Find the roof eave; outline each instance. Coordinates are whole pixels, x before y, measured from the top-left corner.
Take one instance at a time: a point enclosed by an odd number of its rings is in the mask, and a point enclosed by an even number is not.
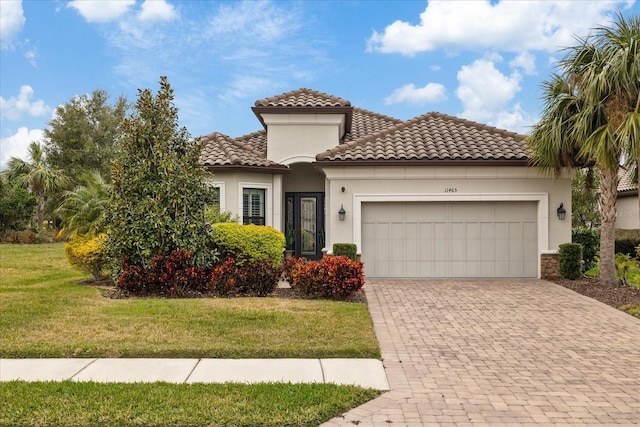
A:
[[[206,165],[204,166],[207,171],[214,172],[242,172],[259,173],[282,174],[289,174],[292,170],[287,166],[282,165],[276,166],[264,166],[242,165],[232,164],[234,165]]]
[[[412,166],[531,166],[528,159],[485,159],[463,160],[454,159],[450,160],[440,160],[427,159],[423,160],[316,160],[313,164],[321,167],[334,166],[359,166],[364,167],[369,166],[399,166],[403,167]]]

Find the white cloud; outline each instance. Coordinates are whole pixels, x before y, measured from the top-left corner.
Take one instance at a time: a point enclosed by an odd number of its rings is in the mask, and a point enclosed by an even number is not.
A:
[[[529,75],[533,75],[537,74],[535,62],[535,56],[534,56],[528,52],[522,52],[515,57],[509,64],[513,68],[519,68],[523,70],[525,74]]]
[[[0,49],[9,49],[12,45],[13,39],[19,34],[23,27],[26,20],[24,14],[21,0],[17,1],[13,0],[3,0],[0,9]]]
[[[20,127],[15,135],[0,139],[0,170],[6,169],[8,161],[12,157],[19,158],[28,162],[28,147],[31,142],[38,142],[42,140],[43,136],[43,130],[39,129],[35,129],[29,130],[25,127]]]
[[[145,0],[141,7],[138,17],[139,20],[147,22],[168,21],[172,20],[177,16],[176,13],[175,8],[164,0]]]
[[[231,102],[235,99],[247,98],[263,92],[268,89],[272,89],[277,84],[268,79],[249,75],[242,75],[235,78],[228,86],[228,87],[219,97],[222,101]]]
[[[455,93],[462,103],[464,108],[462,116],[468,119],[481,122],[491,122],[498,112],[502,111],[520,89],[521,74],[515,70],[509,77],[503,74],[496,68],[494,63],[485,59],[475,60],[471,65],[466,65],[461,68],[457,75],[459,86]]]
[[[586,36],[586,32],[591,28],[609,22],[614,10],[628,6],[627,1],[511,1],[503,0],[496,3],[488,0],[476,1],[429,1],[417,24],[397,20],[380,32],[375,31],[368,41],[368,50],[385,53],[397,53],[409,55],[442,48],[457,50],[480,50],[489,48],[515,52],[531,50],[541,50],[555,53],[559,48],[574,44],[573,35]]]
[[[498,113],[494,125],[499,128],[505,129],[523,134],[527,134],[530,132],[531,128],[538,120],[532,115],[524,111],[518,102],[513,108],[512,111],[502,111]]]
[[[47,114],[51,109],[41,100],[31,101],[34,92],[30,85],[23,85],[20,89],[20,94],[16,97],[12,97],[6,100],[0,96],[0,109],[2,116],[14,121],[19,119],[25,115],[27,115],[35,117]]]
[[[105,0],[72,0],[66,6],[77,10],[87,22],[108,22],[114,20],[127,13],[131,6],[135,5],[135,0],[103,1]]]
[[[422,105],[429,103],[435,103],[447,100],[446,89],[442,84],[436,83],[428,83],[427,85],[421,88],[417,88],[412,84],[408,84],[394,90],[391,95],[384,99],[385,104],[394,104],[406,102],[411,104]]]
[[[24,54],[25,59],[27,59],[32,66],[37,67],[37,61],[36,63],[37,53],[35,49],[30,49],[32,50],[27,50]]]

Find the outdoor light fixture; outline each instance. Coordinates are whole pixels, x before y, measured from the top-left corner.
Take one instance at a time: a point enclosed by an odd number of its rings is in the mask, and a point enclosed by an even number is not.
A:
[[[346,212],[342,204],[341,203],[341,207],[338,212],[340,221],[344,221],[345,219]]]
[[[559,220],[565,220],[566,211],[563,206],[563,203],[561,203],[559,207],[557,209],[557,215]]]

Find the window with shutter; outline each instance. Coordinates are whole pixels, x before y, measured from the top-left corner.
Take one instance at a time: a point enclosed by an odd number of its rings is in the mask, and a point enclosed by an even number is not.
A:
[[[265,225],[265,189],[243,188],[243,223],[248,224]]]

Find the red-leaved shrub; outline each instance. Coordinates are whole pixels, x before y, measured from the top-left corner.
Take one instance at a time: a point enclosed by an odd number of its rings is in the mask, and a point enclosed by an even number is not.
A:
[[[193,266],[193,254],[187,250],[177,249],[168,256],[157,256],[152,258],[151,266],[147,269],[139,265],[131,264],[128,259],[124,260],[122,269],[117,282],[117,287],[130,293],[137,294],[151,294],[181,297],[207,292],[207,287],[209,280],[209,274],[205,268]]]
[[[293,289],[309,297],[323,297],[337,299],[344,299],[349,297],[364,286],[363,266],[361,262],[356,262],[345,256],[327,256],[318,261],[311,261],[303,259],[293,259],[286,261],[284,269],[286,279],[290,282]]]

